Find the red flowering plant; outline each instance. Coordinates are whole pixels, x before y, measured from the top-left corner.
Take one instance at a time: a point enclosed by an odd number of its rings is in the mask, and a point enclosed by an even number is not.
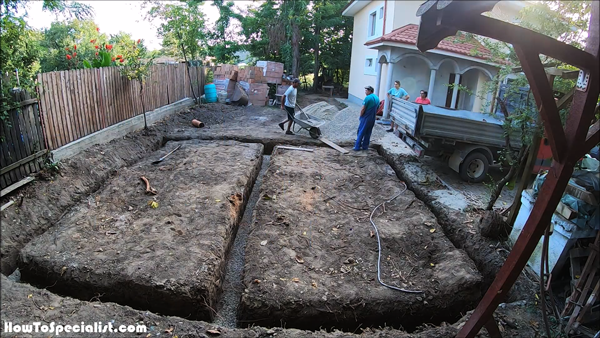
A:
[[[81,63],[79,58],[77,56],[77,46],[76,44],[71,47],[66,47],[65,49],[66,53],[67,53],[65,57],[66,57],[69,70],[70,69],[75,69],[80,68]]]
[[[94,58],[90,61],[86,60],[83,61],[83,66],[86,68],[95,68],[108,67],[114,65],[116,58],[112,56],[111,52],[114,46],[111,44],[100,42],[96,39],[91,39],[90,42],[94,47],[95,51],[96,50]],[[99,34],[99,27],[95,29]]]

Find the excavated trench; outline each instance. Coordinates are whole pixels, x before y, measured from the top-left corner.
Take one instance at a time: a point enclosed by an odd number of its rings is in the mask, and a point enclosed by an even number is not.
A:
[[[241,142],[226,147],[244,147],[252,143],[263,148],[253,150],[255,158],[236,175],[246,177],[246,181],[238,183],[238,190],[243,190],[241,202],[231,201],[224,193],[218,198],[207,193],[197,196],[179,196],[177,189],[190,188],[200,176],[193,169],[200,165],[207,172],[215,169],[186,157],[173,156],[170,161],[186,161],[177,171],[166,163],[163,171],[155,173],[165,181],[156,189],[169,192],[168,197],[181,202],[182,206],[170,205],[167,199],[159,201],[157,210],[147,209],[150,198],[145,197],[131,202],[130,195],[118,195],[120,190],[132,192],[124,188],[128,182],[145,173],[140,167],[148,164],[143,161],[128,165],[93,189],[84,191],[88,201],[67,210],[49,231],[38,236],[21,251],[20,267],[23,280],[40,287],[52,286],[50,291],[84,300],[96,298],[162,314],[211,321],[224,327],[283,326],[312,330],[334,328],[352,332],[361,326],[380,326],[401,327],[409,332],[426,323],[454,322],[475,305],[481,295],[470,296],[456,289],[453,296],[433,293],[413,297],[386,289],[373,298],[373,306],[369,304],[369,295],[353,299],[356,303],[339,302],[340,310],[330,310],[328,305],[334,295],[333,290],[357,283],[359,289],[379,288],[372,265],[365,265],[354,281],[349,274],[339,276],[346,281],[326,286],[314,281],[293,282],[294,276],[265,276],[248,280],[247,250],[258,250],[269,245],[246,246],[254,237],[257,204],[266,204],[263,193],[270,191],[263,180],[270,167],[285,172],[279,167],[274,167],[271,156],[276,144],[309,147],[319,151],[330,151],[328,147],[315,140],[262,140],[258,138],[227,138],[215,139],[205,135],[201,141],[196,137],[170,135],[163,138],[161,151],[165,152],[170,143],[201,143],[203,148],[209,142],[222,143]],[[269,291],[257,290],[263,293],[248,301],[248,288],[267,285],[271,287],[293,291],[283,296],[305,295],[292,300],[292,319],[267,321],[247,313],[258,309],[257,315],[290,316],[290,310],[270,308],[276,304],[284,304],[284,298],[270,303],[261,298]],[[215,245],[213,235],[190,242],[185,239],[196,229],[218,220],[209,214],[214,210],[215,215],[231,213],[232,223],[219,228],[217,233],[225,233]],[[207,205],[223,202],[226,207],[210,209],[196,216],[185,214],[203,208],[184,202],[194,198],[203,199]],[[136,237],[136,232],[153,234],[145,241],[120,241],[110,238],[114,233]],[[90,223],[88,214],[94,203],[98,206],[114,204]],[[422,193],[413,194],[409,185],[407,204],[425,207]],[[126,215],[131,209],[148,214],[141,223],[128,216],[115,218],[112,214]],[[379,166],[391,165],[398,178],[397,166],[379,150]],[[249,156],[244,151],[221,156],[224,162]],[[77,242],[99,229],[103,231],[102,239],[91,236],[79,249]],[[172,183],[178,171],[189,172],[180,185]],[[435,264],[423,261],[410,269],[429,273],[424,265]],[[384,245],[386,250],[403,244],[399,238]],[[429,241],[418,234],[426,255],[432,255],[427,249]],[[284,260],[285,250],[272,251],[276,260]],[[318,267],[302,264],[305,273],[315,272]],[[323,248],[324,252],[335,250],[340,238],[333,238],[332,248]],[[164,217],[154,213],[163,206],[170,214]],[[151,266],[159,257],[168,257],[168,262]],[[475,279],[467,289],[479,290],[481,286]],[[135,260],[124,258],[127,248],[133,251]],[[460,296],[466,298],[455,306],[447,305]],[[372,241],[367,243],[369,256],[375,254]],[[420,252],[412,252],[412,260],[424,259]],[[196,149],[203,160],[212,155]],[[349,261],[372,260],[353,255]],[[122,182],[110,188],[106,185],[121,178]],[[200,260],[200,264],[181,264],[192,259]],[[195,224],[194,219],[207,218],[209,222]],[[222,177],[212,176],[206,180],[224,181]],[[311,253],[303,253],[301,258],[308,262]],[[339,156],[334,150],[321,157]],[[438,212],[427,221],[437,223]],[[141,243],[148,247],[143,250],[133,249]],[[443,282],[441,275],[435,275],[435,283]],[[311,306],[318,307],[314,312],[302,310]],[[100,256],[97,262],[90,261],[89,256]],[[195,251],[194,247],[205,247],[206,251]],[[210,278],[201,279],[202,273],[208,273]],[[393,308],[406,305],[399,313]],[[389,205],[389,213],[399,206]],[[277,219],[279,213],[266,216]],[[329,229],[311,229],[318,233]],[[305,282],[304,292],[297,290]],[[137,299],[128,293],[140,293]],[[351,229],[347,236],[357,236]],[[316,201],[313,208],[325,203]],[[327,327],[329,320],[338,323]],[[106,223],[103,217],[114,217]],[[361,234],[373,238],[368,231]],[[205,304],[195,305],[201,298]],[[294,181],[293,169],[289,181]],[[187,282],[200,279],[197,284]],[[320,290],[331,290],[320,295]],[[160,274],[163,268],[169,273]],[[427,234],[432,226],[427,224]],[[226,164],[222,170],[230,170]]]

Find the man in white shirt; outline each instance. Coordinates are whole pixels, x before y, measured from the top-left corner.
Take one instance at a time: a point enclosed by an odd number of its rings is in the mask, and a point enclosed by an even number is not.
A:
[[[287,120],[283,122],[279,123],[279,127],[284,131],[284,126],[286,122],[289,122],[286,133],[288,135],[295,135],[291,130],[291,128],[295,114],[294,110],[296,102],[297,94],[297,89],[300,83],[299,79],[295,78],[292,82],[292,86],[289,87],[284,94],[281,101],[281,109],[287,111]]]

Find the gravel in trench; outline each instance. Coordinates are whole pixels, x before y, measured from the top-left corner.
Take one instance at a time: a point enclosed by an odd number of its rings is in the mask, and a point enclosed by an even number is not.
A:
[[[237,313],[242,292],[244,288],[243,281],[243,272],[245,261],[244,253],[252,219],[254,208],[259,198],[260,190],[264,175],[270,163],[270,156],[264,154],[261,169],[254,185],[241,222],[232,248],[226,270],[222,293],[214,323],[227,328],[235,328],[237,323]]]

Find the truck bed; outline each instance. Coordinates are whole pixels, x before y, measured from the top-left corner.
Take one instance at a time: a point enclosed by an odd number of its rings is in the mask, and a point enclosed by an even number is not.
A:
[[[503,148],[505,144],[504,131],[502,127],[504,121],[487,114],[476,113],[470,111],[449,109],[430,105],[422,105],[395,98],[392,101],[391,118],[404,132],[418,141],[425,142],[430,138],[437,138],[475,144]],[[511,137],[511,146],[520,148],[520,136],[514,133]]]

